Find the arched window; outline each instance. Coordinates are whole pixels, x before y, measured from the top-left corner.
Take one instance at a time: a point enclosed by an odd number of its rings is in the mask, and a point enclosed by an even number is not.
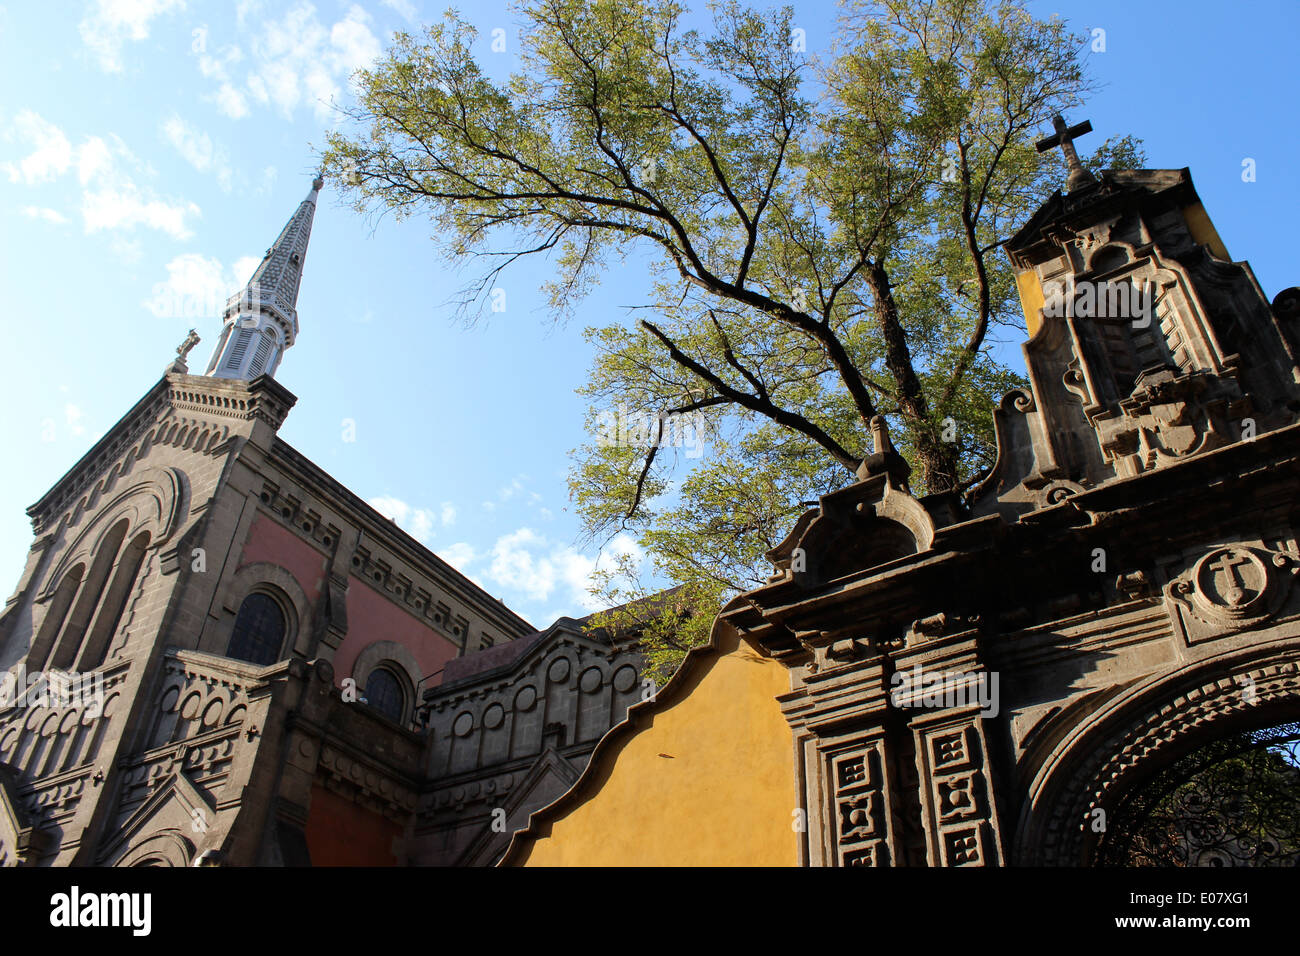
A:
[[[269,366],[273,351],[276,345],[276,334],[272,328],[268,327],[262,330],[263,334],[258,340],[254,358],[247,375],[247,379],[253,379],[266,372]]]
[[[81,588],[71,614],[52,656],[50,667],[61,670],[70,670],[76,661],[84,638],[100,605],[123,540],[128,529],[128,521],[123,519],[111,528],[100,543],[89,572]]]
[[[45,618],[35,639],[30,646],[27,663],[27,669],[29,673],[42,670],[55,640],[66,619],[86,569],[84,564],[78,564],[66,573],[54,594]]]
[[[117,570],[107,591],[98,615],[83,646],[77,666],[80,671],[92,670],[103,664],[113,637],[124,613],[133,586],[141,568],[150,539],[150,532],[140,532],[124,550],[117,563]]]
[[[394,722],[402,723],[405,709],[405,696],[401,683],[392,671],[385,667],[376,667],[369,676],[365,688],[365,697],[368,705]]]
[[[286,628],[285,617],[278,603],[267,594],[254,592],[247,597],[240,606],[227,652],[228,657],[263,666],[279,661]]]

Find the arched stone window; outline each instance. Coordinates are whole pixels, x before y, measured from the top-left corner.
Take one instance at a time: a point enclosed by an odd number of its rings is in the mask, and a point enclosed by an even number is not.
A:
[[[29,673],[42,670],[56,638],[63,626],[86,570],[85,564],[79,563],[66,573],[50,601],[50,605],[40,629],[30,647],[26,666]]]
[[[373,670],[367,680],[365,688],[365,697],[369,706],[396,723],[404,723],[406,708],[406,697],[402,681],[389,667],[381,666]]]
[[[261,592],[254,592],[244,599],[238,612],[226,656],[262,666],[272,664],[279,660],[284,641],[286,626],[285,615],[278,602],[268,594]]]
[[[135,536],[123,551],[99,613],[82,648],[76,669],[83,671],[93,670],[103,664],[113,636],[116,632],[143,562],[150,540],[150,532],[144,531]]]
[[[81,588],[70,617],[54,650],[50,666],[62,670],[71,669],[78,656],[83,640],[102,602],[122,542],[128,529],[128,521],[123,519],[114,525],[99,543],[90,571]]]

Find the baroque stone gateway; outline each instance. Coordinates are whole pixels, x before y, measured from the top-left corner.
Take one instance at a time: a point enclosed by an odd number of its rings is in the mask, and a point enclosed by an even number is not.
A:
[[[911,495],[908,464],[893,450],[883,420],[855,485],[822,498],[770,555],[778,571],[767,584],[728,603],[714,625],[711,645],[695,651],[653,702],[637,703],[599,745],[576,786],[514,835],[505,864],[1042,865],[1163,862],[1212,865],[1300,863],[1295,743],[1300,737],[1300,556],[1300,288],[1267,300],[1247,263],[1232,261],[1197,196],[1188,169],[1086,172],[1069,142],[1091,126],[1057,120],[1057,133],[1039,148],[1064,147],[1070,178],[1004,246],[1015,268],[1029,335],[1024,347],[1030,387],[1006,396],[995,411],[999,458],[990,474],[968,494]],[[1281,786],[1291,811],[1279,820],[1250,819],[1214,771],[1232,761],[1235,774]],[[1064,310],[1047,306],[1044,290],[1070,289]],[[1127,284],[1131,294],[1096,296]]]
[[[711,638],[656,695],[643,693],[634,635],[603,634],[566,618],[539,632],[410,538],[275,434],[296,400],[273,376],[298,332],[296,301],[320,180],[225,312],[221,336],[205,375],[188,372],[189,337],[162,378],[30,511],[35,537],[20,583],[0,615],[0,668],[25,675],[95,674],[98,700],[28,699],[0,709],[0,865],[495,864],[979,865],[1132,863],[1150,849],[1168,777],[1205,752],[1237,759],[1243,739],[1268,748],[1300,738],[1300,514],[1300,288],[1267,300],[1247,264],[1229,258],[1184,169],[1086,173],[1069,140],[1091,127],[1060,122],[1045,146],[1065,149],[1070,178],[1006,244],[1025,309],[1029,387],[1006,396],[994,413],[1000,453],[993,471],[969,493],[914,496],[882,419],[856,484],[822,498],[770,555],[777,573],[721,610]],[[1179,863],[1288,862],[1300,834],[1213,839],[1178,815],[1161,833]]]

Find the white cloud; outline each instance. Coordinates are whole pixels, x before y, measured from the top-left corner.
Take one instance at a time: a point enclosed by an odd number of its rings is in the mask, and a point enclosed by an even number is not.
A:
[[[214,145],[208,134],[187,123],[177,114],[173,113],[163,124],[161,130],[164,137],[190,165],[200,172],[213,172],[221,189],[227,193],[231,188],[232,172],[226,151],[222,148]]]
[[[59,127],[29,110],[24,110],[15,117],[8,138],[24,141],[32,149],[31,153],[16,164],[7,163],[2,167],[8,175],[11,182],[22,182],[29,185],[53,180],[68,170],[73,163],[73,148],[67,137]]]
[[[220,260],[195,253],[187,253],[174,257],[167,265],[167,279],[154,285],[151,298],[142,304],[157,317],[195,319],[220,316],[227,299],[245,284],[260,260],[253,257],[240,257],[229,270],[224,269]]]
[[[142,226],[164,232],[177,239],[189,238],[193,234],[185,222],[188,215],[199,216],[199,207],[193,203],[170,204],[161,200],[145,198],[133,183],[116,188],[107,188],[94,192],[87,192],[83,195],[82,210],[86,233],[104,230],[131,229]]]
[[[458,542],[437,551],[440,557],[458,570],[464,573],[469,564],[475,560],[478,556],[474,548],[466,542]]]
[[[350,5],[343,17],[331,24],[322,23],[313,4],[300,0],[279,19],[266,19],[256,28],[244,22],[261,8],[242,4],[237,12],[241,34],[252,34],[241,86],[228,67],[245,58],[239,47],[225,46],[215,54],[200,52],[199,72],[220,85],[211,97],[223,114],[235,120],[248,115],[253,104],[274,108],[289,119],[300,106],[309,106],[320,119],[332,115],[331,101],[341,98],[343,84],[354,71],[368,66],[382,54],[382,45],[371,29],[371,16],[357,4]]]
[[[333,50],[336,68],[349,75],[356,70],[364,68],[380,57],[382,49],[378,40],[368,27],[369,16],[360,6],[352,5],[345,18],[335,23],[330,30],[330,44]]]
[[[47,207],[27,206],[22,209],[22,214],[30,218],[42,220],[57,225],[66,224],[67,218],[56,210]]]
[[[82,409],[76,404],[70,402],[65,404],[65,416],[66,422],[71,432],[75,436],[80,436],[84,434],[86,430],[82,422],[84,415]]]
[[[551,601],[553,594],[586,613],[602,609],[602,602],[590,593],[594,572],[611,566],[620,554],[629,554],[638,565],[643,558],[641,550],[631,538],[625,535],[618,535],[604,553],[594,559],[568,546],[557,547],[531,528],[523,527],[497,539],[490,553],[491,562],[486,574],[494,583],[530,601]]]
[[[503,486],[498,492],[498,497],[501,501],[505,501],[509,500],[524,490],[524,486],[521,480],[528,476],[521,475],[512,479],[510,484]]]
[[[250,111],[247,101],[243,94],[228,83],[223,83],[219,90],[214,96],[217,107],[222,114],[232,119],[239,119],[248,115]]]
[[[102,69],[109,72],[119,72],[123,69],[122,48],[127,41],[141,41],[149,37],[150,22],[164,13],[185,7],[183,0],[96,0],[81,22],[79,28],[83,41],[96,57]]]
[[[433,512],[427,509],[417,508],[398,498],[389,496],[381,496],[368,499],[368,503],[379,513],[392,520],[400,527],[417,540],[427,545],[434,535],[437,517]]]
[[[84,230],[88,234],[104,230],[131,230],[138,226],[159,230],[179,239],[188,238],[192,233],[187,220],[201,215],[199,207],[191,202],[162,199],[136,184],[130,169],[152,173],[150,169],[139,161],[116,134],[108,137],[89,136],[75,149],[62,129],[32,112],[24,111],[16,117],[12,135],[26,142],[33,151],[16,164],[3,165],[11,181],[31,185],[58,178],[74,167],[82,190],[81,208]]]
[[[457,510],[451,502],[442,502],[440,518],[443,525],[448,526],[454,524],[457,516]]]
[[[417,15],[415,5],[408,0],[381,0],[382,4],[387,7],[394,10],[408,22],[415,22]]]
[[[139,240],[130,240],[118,234],[110,240],[109,246],[112,251],[124,264],[131,265],[140,261],[143,256],[142,245]]]
[[[97,178],[105,178],[111,175],[114,165],[111,151],[107,142],[99,137],[90,137],[77,149],[77,173],[80,184],[85,187]]]

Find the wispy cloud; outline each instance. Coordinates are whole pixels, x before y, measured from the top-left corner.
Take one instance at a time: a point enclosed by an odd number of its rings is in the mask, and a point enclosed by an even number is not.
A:
[[[387,7],[393,10],[403,17],[407,22],[412,23],[416,22],[417,11],[413,3],[408,0],[381,0],[383,6]]]
[[[57,179],[75,168],[77,179],[82,189],[81,210],[85,232],[129,230],[140,227],[161,231],[177,239],[185,239],[193,234],[188,221],[202,214],[195,203],[161,198],[135,181],[135,173],[148,170],[116,135],[86,137],[76,148],[58,126],[27,109],[16,116],[8,138],[23,144],[31,151],[21,159],[1,165],[11,182],[35,185]]]
[[[12,182],[30,185],[51,181],[65,173],[73,163],[74,151],[71,143],[61,128],[29,110],[24,110],[15,117],[7,138],[25,143],[32,151],[17,163],[5,163],[2,167]]]
[[[368,503],[381,514],[397,523],[403,530],[422,543],[428,545],[433,538],[439,526],[447,526],[455,522],[456,510],[449,502],[444,502],[438,512],[432,509],[416,507],[401,499],[391,496],[379,496],[368,499]]]
[[[506,589],[507,595],[533,602],[563,601],[575,608],[587,612],[601,609],[602,603],[591,592],[595,572],[608,568],[624,553],[640,563],[643,553],[633,539],[625,535],[618,535],[601,555],[594,557],[579,552],[570,546],[559,546],[528,526],[499,537],[486,557],[490,561],[485,573],[492,582]]]
[[[81,37],[102,69],[108,72],[121,72],[123,68],[122,52],[125,43],[142,41],[149,36],[152,21],[166,13],[184,8],[184,0],[95,0],[88,9],[79,26]]]
[[[192,167],[202,173],[211,171],[215,176],[220,187],[224,192],[231,192],[232,172],[226,150],[219,146],[215,146],[210,136],[184,120],[174,112],[162,125],[161,130],[163,136]]]
[[[81,408],[74,403],[67,402],[64,409],[66,423],[72,435],[79,436],[85,434],[86,429],[83,423],[84,414]]]
[[[260,260],[254,257],[242,257],[236,260],[229,269],[224,268],[219,259],[195,253],[186,253],[174,257],[166,266],[167,278],[153,286],[151,298],[142,304],[158,318],[179,318],[192,319],[209,318],[220,315],[228,298],[245,284]]]
[[[27,206],[22,208],[22,214],[27,217],[44,221],[58,225],[65,224],[67,221],[66,217],[54,209],[45,207]]]
[[[278,19],[267,19],[256,26],[247,23],[258,8],[243,5],[238,12],[242,34],[251,34],[247,52],[232,43],[209,53],[207,32],[197,53],[200,72],[218,85],[210,97],[222,113],[233,120],[248,116],[255,105],[275,109],[288,119],[302,106],[309,106],[319,119],[331,116],[332,102],[341,98],[343,85],[354,71],[371,65],[383,50],[379,40],[371,29],[372,17],[360,6],[353,3],[335,23],[322,22],[311,2],[298,2]],[[241,73],[237,76],[232,67],[241,63]]]

